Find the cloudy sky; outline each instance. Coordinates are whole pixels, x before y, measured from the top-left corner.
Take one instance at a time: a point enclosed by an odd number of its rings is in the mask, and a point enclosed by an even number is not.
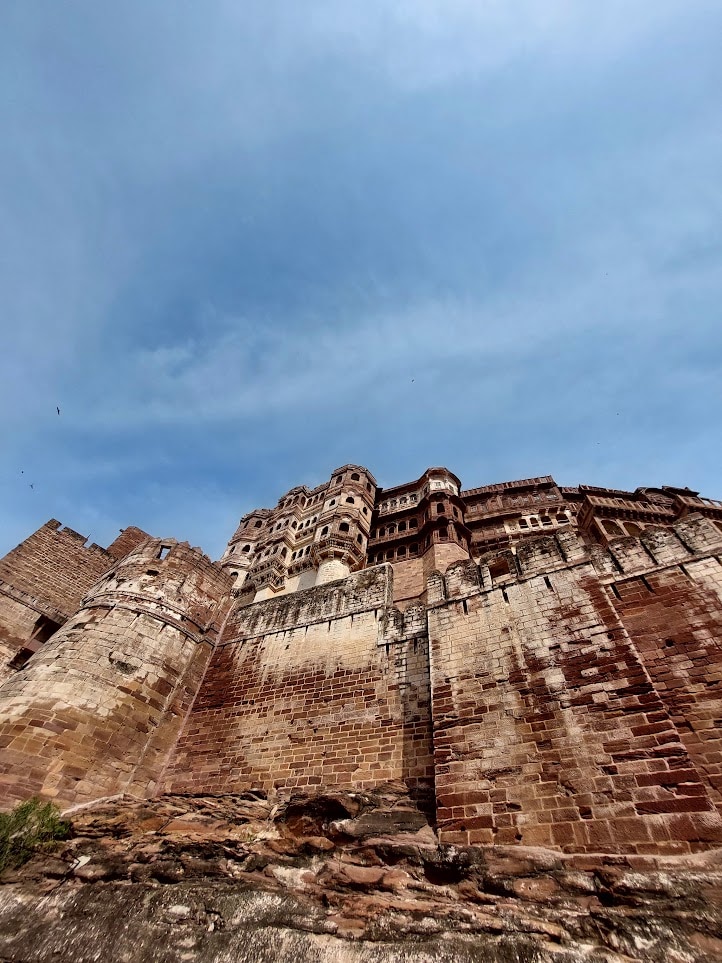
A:
[[[429,465],[446,464],[470,486],[550,472],[563,484],[687,485],[721,499],[722,303],[722,4],[698,0],[363,0],[125,0],[5,0],[0,6],[0,296],[3,337],[0,353],[0,553],[52,516],[106,545],[125,524],[191,541],[216,557],[244,511],[274,502],[293,484],[316,485],[346,461],[367,465],[385,487],[416,477]]]

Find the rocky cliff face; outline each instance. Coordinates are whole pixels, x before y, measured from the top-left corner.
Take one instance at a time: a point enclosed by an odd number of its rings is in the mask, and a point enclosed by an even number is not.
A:
[[[710,963],[722,959],[722,852],[680,857],[569,855],[527,847],[462,847],[439,844],[433,829],[399,784],[391,783],[374,792],[165,796],[151,802],[119,798],[71,813],[74,836],[51,855],[38,855],[20,870],[5,876],[0,887],[0,959],[6,963],[88,963],[99,960],[168,963],[263,963],[280,960],[366,963],[486,961],[493,963],[628,963],[632,960],[672,963]]]

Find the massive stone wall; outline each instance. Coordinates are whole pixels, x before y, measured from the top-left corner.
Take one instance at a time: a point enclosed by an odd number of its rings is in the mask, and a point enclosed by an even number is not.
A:
[[[529,543],[516,556],[480,568],[463,562],[429,584],[429,621],[438,817],[442,840],[463,843],[510,843],[551,846],[569,851],[686,852],[722,842],[722,821],[717,810],[720,751],[713,718],[719,718],[719,644],[714,640],[720,618],[719,562],[711,552],[722,547],[715,527],[701,519],[678,523],[678,536],[659,535],[655,557],[650,541],[622,540],[611,556],[598,551],[593,559],[579,540],[567,533]],[[664,663],[662,635],[678,628],[674,644],[682,647],[676,674]],[[629,569],[641,563],[655,574],[628,579]],[[686,575],[679,572],[673,560],[684,555]],[[681,540],[696,533],[696,552]]]
[[[624,565],[624,575],[613,579],[611,600],[642,658],[653,684],[713,802],[722,814],[722,565],[719,557],[722,552],[722,533],[706,519],[697,517],[680,521],[671,531],[659,530],[646,533],[638,544],[631,540],[612,544],[611,551],[619,568]],[[656,777],[663,786],[670,786],[668,775],[662,772]],[[662,563],[664,567],[652,566],[651,557]]]
[[[365,791],[399,779],[431,813],[434,789],[441,840],[450,844],[515,844],[549,847],[569,852],[686,853],[722,843],[722,531],[706,518],[691,515],[664,529],[647,529],[640,538],[619,538],[603,549],[564,529],[473,560],[454,542],[440,541],[415,561],[378,565],[343,579],[248,604],[249,593],[234,591],[232,575],[187,545],[151,539],[137,529],[126,530],[107,552],[51,521],[6,558],[0,567],[0,623],[15,628],[5,634],[6,656],[20,645],[38,650],[0,689],[0,798],[6,803],[38,793],[72,804],[125,790],[137,794],[340,789]],[[63,624],[48,640],[41,633]]]
[[[130,555],[93,588],[76,614],[0,690],[0,796],[5,804],[40,793],[68,804],[123,791],[152,796],[167,756],[201,680],[229,598],[231,579],[204,556],[184,544],[150,539]]]
[[[393,592],[391,566],[378,566],[337,582],[236,609],[229,618],[163,784],[164,791],[232,792],[252,788],[327,786],[362,788],[401,778],[418,793],[430,790],[433,780],[430,733],[426,627],[423,611],[405,618],[390,607]]]
[[[12,662],[20,652],[32,653],[78,609],[82,598],[92,585],[114,565],[115,561],[149,536],[137,528],[126,529],[107,551],[96,544],[86,545],[87,538],[69,528],[62,528],[60,523],[53,518],[0,560],[0,682],[12,675],[14,667]]]

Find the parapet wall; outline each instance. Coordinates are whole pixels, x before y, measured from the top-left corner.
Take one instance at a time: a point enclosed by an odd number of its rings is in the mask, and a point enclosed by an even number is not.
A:
[[[0,690],[0,798],[4,804],[38,794],[69,804],[124,791],[142,795],[152,795],[166,759],[201,680],[230,598],[231,579],[198,551],[172,541],[149,539],[96,584],[74,616]]]
[[[722,550],[722,534],[704,518],[688,518],[673,529],[648,532],[644,538],[614,541],[608,551],[590,550],[572,534],[530,540],[515,556],[505,552],[480,567],[462,562],[429,584],[429,625],[438,816],[442,839],[451,843],[515,843],[556,847],[569,851],[684,852],[722,843],[722,820],[719,813],[721,689],[722,568],[715,552]]]
[[[332,583],[234,610],[226,623],[221,644],[216,649],[163,784],[163,791],[237,792],[250,788],[270,789],[315,786],[363,788],[402,778],[420,796],[430,793],[433,783],[429,711],[428,650],[425,630],[415,625],[404,635],[402,617],[389,606],[394,593],[391,566],[382,565]]]

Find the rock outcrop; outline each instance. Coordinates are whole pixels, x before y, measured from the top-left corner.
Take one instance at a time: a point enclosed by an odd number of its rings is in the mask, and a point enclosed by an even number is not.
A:
[[[29,864],[5,876],[0,887],[0,959],[6,963],[89,963],[98,959],[139,963],[264,963],[277,960],[394,963],[398,961],[521,963],[628,963],[633,960],[672,963],[711,963],[722,959],[722,850],[683,856],[568,854],[521,846],[475,847],[441,845],[426,817],[407,796],[403,784],[390,783],[373,792],[353,792],[164,796],[150,802],[120,797],[70,812],[74,836],[52,853],[37,854]]]

